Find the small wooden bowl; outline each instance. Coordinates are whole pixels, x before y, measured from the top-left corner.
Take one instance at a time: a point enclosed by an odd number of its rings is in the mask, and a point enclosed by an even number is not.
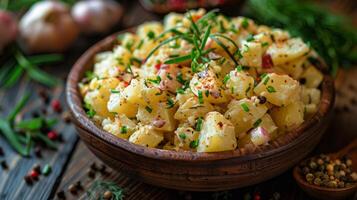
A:
[[[317,112],[312,118],[306,121],[299,127],[267,145],[253,149],[240,148],[233,151],[214,153],[178,152],[145,147],[133,144],[126,140],[118,138],[99,127],[87,117],[82,105],[82,98],[79,91],[78,84],[84,76],[85,71],[92,69],[95,54],[112,48],[118,34],[134,30],[128,29],[108,37],[96,44],[84,53],[74,65],[68,77],[66,92],[68,104],[80,137],[94,154],[114,169],[124,173],[131,177],[153,185],[169,188],[192,191],[213,191],[224,190],[252,185],[267,180],[284,172],[296,164],[308,154],[318,144],[330,121],[335,97],[333,79],[326,73],[321,87],[322,91],[321,95],[322,99]]]

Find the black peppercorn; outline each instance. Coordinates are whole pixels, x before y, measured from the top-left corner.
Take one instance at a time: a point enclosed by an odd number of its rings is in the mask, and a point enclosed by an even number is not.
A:
[[[41,147],[37,146],[37,148],[36,146],[34,150],[35,156],[39,158],[42,157],[42,152]]]
[[[26,184],[30,185],[34,182],[33,181],[30,175],[26,175],[25,177],[24,175],[24,179],[26,183]]]
[[[8,169],[8,166],[5,160],[2,160],[1,163],[2,168],[4,169]]]
[[[267,100],[266,97],[262,96],[258,96],[259,102],[260,104],[264,104],[266,101]]]
[[[61,190],[57,193],[57,197],[60,199],[65,199],[65,192],[62,190]]]
[[[0,156],[4,156],[4,152],[1,146],[0,148]]]
[[[72,194],[76,194],[77,192],[77,187],[73,184],[71,184],[68,188],[68,189]]]
[[[93,178],[95,178],[95,171],[91,169],[90,168],[87,172],[88,177]]]

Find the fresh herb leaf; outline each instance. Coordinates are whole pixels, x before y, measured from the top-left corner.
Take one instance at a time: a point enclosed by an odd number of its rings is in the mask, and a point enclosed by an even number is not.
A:
[[[183,62],[191,59],[191,55],[183,55],[185,56],[181,56],[170,59],[165,61],[164,63],[167,64],[174,64]]]
[[[85,103],[84,106],[84,108],[88,117],[91,118],[92,118],[96,115],[96,111],[94,110],[91,104],[87,103]]]
[[[152,113],[153,109],[151,107],[147,106],[145,108],[147,112]]]
[[[127,127],[128,126],[121,126],[120,133],[122,134],[126,134],[128,130]]]
[[[242,109],[246,112],[249,112],[250,111],[249,107],[246,103],[242,103],[241,105]]]
[[[198,139],[196,140],[191,141],[189,145],[191,149],[192,147],[193,149],[198,147],[199,143],[199,140]]]
[[[185,140],[186,138],[186,134],[184,133],[180,133],[179,136],[182,140]]]
[[[254,122],[253,127],[255,128],[259,126],[261,124],[262,120],[263,119],[258,119],[258,120]]]
[[[228,74],[224,77],[223,82],[223,84],[225,84],[229,81],[230,77],[230,75]]]
[[[275,93],[276,91],[274,87],[272,86],[267,86],[267,88],[266,88],[269,93]]]
[[[168,98],[167,101],[166,105],[168,106],[166,108],[170,109],[170,108],[174,107],[175,103],[171,98]]]
[[[147,80],[155,84],[160,84],[161,80],[161,77],[159,76],[157,76],[156,79],[149,79]]]
[[[197,131],[201,131],[203,122],[203,118],[201,117],[199,117],[196,122],[195,130]]]
[[[198,90],[198,99],[200,104],[201,104],[205,103],[203,102],[203,98],[202,91]]]

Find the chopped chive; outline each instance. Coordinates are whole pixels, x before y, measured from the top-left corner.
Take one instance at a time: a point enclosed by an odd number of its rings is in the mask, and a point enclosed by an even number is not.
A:
[[[220,20],[219,23],[219,32],[223,33],[227,31],[226,30],[225,28],[222,20]]]
[[[131,65],[132,64],[134,64],[134,62],[138,63],[140,65],[142,62],[142,60],[136,57],[134,57],[130,58]]]
[[[149,79],[147,80],[155,84],[160,84],[161,80],[161,77],[159,76],[157,76],[156,79]]]
[[[206,90],[205,93],[206,97],[210,96],[209,95],[209,90]]]
[[[230,77],[230,75],[228,74],[224,77],[223,82],[225,84],[229,81]]]
[[[189,145],[191,149],[192,148],[197,148],[199,144],[199,140],[195,140],[191,141]]]
[[[169,108],[167,109],[174,107],[175,103],[171,98],[168,98],[167,101],[166,105],[167,103],[167,107],[165,108]]]
[[[203,118],[201,117],[199,117],[196,122],[195,130],[197,131],[201,131],[203,122]]]
[[[246,41],[249,42],[251,42],[255,40],[253,35],[251,34],[247,37]]]
[[[182,88],[178,88],[176,91],[176,93],[180,94],[184,94],[185,90]]]
[[[246,103],[242,103],[241,105],[242,109],[246,112],[249,112],[250,110],[247,104]]]
[[[128,130],[127,131],[127,126],[122,126],[120,130],[121,135],[122,134],[126,134]]]
[[[184,83],[185,85],[187,81],[183,79],[183,74],[181,73],[179,73],[176,78],[176,80],[180,83],[184,85]]]
[[[262,45],[260,46],[265,47],[269,45],[269,43],[268,42],[264,42],[260,44]]]
[[[203,104],[203,98],[202,91],[199,90],[198,93],[198,97],[200,105],[201,104]]]
[[[264,85],[266,85],[270,79],[269,75],[268,77],[267,75],[264,79],[264,83],[263,81]]]
[[[276,92],[275,88],[273,86],[269,86],[266,88],[269,93],[273,93]]]
[[[155,37],[155,33],[153,31],[149,31],[147,34],[147,37],[151,40],[153,40]]]
[[[121,92],[117,90],[113,90],[112,88],[111,93],[117,94]]]
[[[181,139],[185,140],[186,138],[186,134],[184,133],[180,133],[179,136]]]
[[[152,113],[152,108],[148,106],[145,107],[145,108],[147,112]]]
[[[263,73],[260,77],[262,79],[264,79],[268,74],[267,73]]]
[[[96,112],[93,108],[91,104],[87,103],[84,104],[84,108],[86,111],[86,113],[89,118],[93,118],[96,114]]]
[[[169,72],[166,76],[169,80],[172,80],[173,79],[170,74]]]
[[[248,19],[246,18],[244,18],[241,24],[243,28],[246,28],[244,29],[248,28],[249,24]]]
[[[141,39],[137,47],[137,49],[141,49],[142,45],[143,45],[144,41]]]
[[[237,72],[241,72],[243,69],[244,68],[240,65],[239,64],[236,68]]]
[[[255,128],[259,126],[261,124],[262,120],[263,119],[258,119],[255,123],[254,121],[253,127]]]
[[[218,38],[213,35],[211,35],[210,38],[214,40],[228,55],[237,66],[238,64],[238,63],[235,58],[229,50],[228,47],[223,44]]]

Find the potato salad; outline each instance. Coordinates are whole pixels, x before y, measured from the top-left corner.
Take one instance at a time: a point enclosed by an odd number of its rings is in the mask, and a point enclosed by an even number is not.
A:
[[[183,14],[171,13],[165,17],[163,22],[148,22],[138,26],[135,32],[120,34],[112,50],[100,53],[95,56],[93,70],[87,72],[85,77],[79,85],[87,115],[107,132],[136,144],[152,148],[158,148],[177,151],[218,152],[265,145],[300,125],[318,110],[321,93],[319,88],[324,76],[318,69],[318,56],[314,50],[300,38],[292,37],[286,31],[256,24],[253,20],[243,17],[228,17],[220,14],[215,10],[208,12],[200,8]]]

